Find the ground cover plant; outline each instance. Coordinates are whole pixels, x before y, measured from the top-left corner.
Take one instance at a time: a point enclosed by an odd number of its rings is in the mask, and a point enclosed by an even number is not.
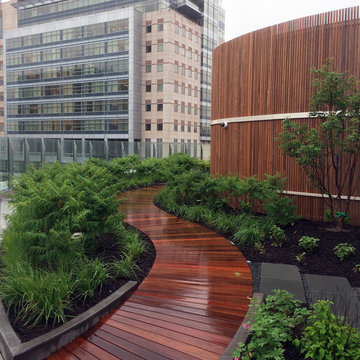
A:
[[[305,306],[298,301],[293,299],[291,294],[282,290],[275,290],[273,295],[268,296],[263,304],[254,305],[250,323],[243,325],[248,328],[250,336],[246,344],[240,343],[233,354],[236,359],[275,359],[279,360],[286,359],[314,359],[318,360],[327,359],[347,359],[356,360],[360,359],[360,332],[345,323],[344,319],[334,316],[330,308],[331,302],[322,300],[309,307]]]
[[[209,169],[208,163],[202,162],[181,154],[177,154],[167,159],[151,159],[141,162],[137,156],[121,158],[108,162],[94,158],[83,165],[74,163],[64,166],[57,163],[44,165],[38,169],[31,167],[17,179],[13,181],[13,194],[10,201],[14,211],[8,220],[8,226],[3,235],[0,254],[0,297],[8,311],[10,320],[24,341],[66,321],[107,296],[123,284],[126,279],[141,280],[151,267],[155,254],[152,244],[146,241],[143,235],[124,224],[122,215],[118,213],[119,202],[116,195],[129,189],[164,181],[190,169]]]

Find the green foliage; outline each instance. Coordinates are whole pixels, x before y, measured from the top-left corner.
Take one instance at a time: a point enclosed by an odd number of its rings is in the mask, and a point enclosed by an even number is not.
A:
[[[267,297],[266,302],[260,305],[252,315],[251,325],[247,325],[250,329],[251,340],[246,346],[242,344],[234,351],[233,355],[243,359],[276,359],[280,360],[284,359],[284,351],[283,344],[292,339],[291,331],[296,325],[300,324],[305,320],[309,313],[308,309],[300,307],[300,302],[292,299],[292,295],[286,291],[280,290],[275,290],[273,295]]]
[[[76,272],[74,279],[74,288],[73,292],[74,296],[81,298],[84,302],[88,298],[93,297],[97,288],[100,293],[103,284],[108,276],[107,270],[105,266],[99,259],[94,259],[96,260],[84,262],[77,267]]]
[[[323,199],[330,210],[330,218],[337,222],[337,227],[342,228],[344,216],[336,217],[337,212],[346,213],[350,210],[350,198],[360,186],[359,176],[355,176],[360,170],[360,133],[359,129],[360,123],[360,89],[358,80],[344,73],[337,73],[333,71],[335,61],[329,60],[319,69],[311,69],[315,77],[312,85],[317,89],[311,99],[312,111],[309,116],[320,118],[320,126],[316,128],[309,128],[307,122],[300,123],[287,120],[283,123],[284,129],[279,138],[280,144],[283,154],[294,158],[307,174],[312,185],[325,195]]]
[[[299,261],[299,263],[304,260],[306,256],[306,252],[303,252],[297,255],[296,256],[295,258],[298,263]]]
[[[233,237],[234,241],[243,246],[254,246],[264,241],[265,235],[264,233],[259,226],[255,223],[253,225],[249,227],[245,226],[241,227],[238,231],[236,231]]]
[[[285,241],[286,239],[286,238],[284,230],[283,230],[276,225],[271,224],[269,230],[269,236],[272,241],[272,246],[276,246],[281,247]]]
[[[330,302],[321,300],[314,304],[312,313],[308,319],[308,326],[306,327],[302,337],[294,340],[295,345],[300,349],[301,353],[304,353],[305,357],[316,360],[328,359],[351,360],[360,360],[360,332],[352,328],[346,324],[342,324],[340,319],[335,316],[331,311],[330,306]]]
[[[341,261],[346,257],[350,256],[356,253],[356,249],[348,243],[340,243],[333,248],[334,253]]]
[[[312,250],[317,247],[318,247],[318,243],[320,240],[320,239],[312,237],[306,236],[302,236],[299,240],[298,245],[306,250]]]
[[[118,260],[112,262],[109,267],[109,271],[112,276],[116,278],[122,278],[134,280],[137,280],[136,271],[137,270],[139,269],[135,262],[133,261],[133,257],[129,255],[125,255],[120,261]]]
[[[295,215],[296,207],[292,199],[285,197],[278,197],[278,196],[271,200],[272,201],[267,201],[264,205],[264,209],[267,215],[271,222],[277,225],[284,226],[290,223],[295,223],[299,218]]]

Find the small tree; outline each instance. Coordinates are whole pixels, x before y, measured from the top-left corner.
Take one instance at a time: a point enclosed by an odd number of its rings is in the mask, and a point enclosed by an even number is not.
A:
[[[338,229],[342,229],[344,217],[349,211],[351,198],[360,189],[360,95],[359,82],[356,78],[345,73],[339,73],[332,71],[334,67],[334,60],[330,59],[319,69],[311,68],[312,72],[315,76],[313,83],[316,90],[310,100],[312,111],[309,116],[320,119],[320,127],[310,129],[307,123],[298,124],[287,119],[283,121],[284,128],[279,138],[280,146],[284,154],[294,158],[305,171],[314,187],[319,189]]]

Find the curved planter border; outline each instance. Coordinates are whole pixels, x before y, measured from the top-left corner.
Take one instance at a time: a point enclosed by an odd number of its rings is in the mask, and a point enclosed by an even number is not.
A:
[[[103,317],[108,314],[111,310],[117,306],[132,292],[136,289],[138,283],[134,281],[129,281],[115,292],[88,310],[61,326],[47,333],[24,343],[22,343],[9,323],[8,318],[2,303],[0,301],[0,350],[5,360],[37,360],[42,359],[69,343],[99,321]]]
[[[218,360],[229,360],[233,359],[232,353],[236,349],[239,342],[245,343],[249,335],[249,328],[243,325],[251,323],[253,313],[256,309],[264,300],[264,293],[254,293],[252,299],[256,300],[255,304],[251,303],[249,307],[248,311],[245,317],[238,330],[234,336],[231,342],[222,354]]]

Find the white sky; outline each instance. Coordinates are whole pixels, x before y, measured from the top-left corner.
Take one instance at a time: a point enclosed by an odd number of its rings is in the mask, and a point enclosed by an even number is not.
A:
[[[230,40],[234,38],[252,31],[276,24],[310,15],[321,13],[328,11],[360,5],[360,0],[222,0],[222,5],[225,10],[225,37],[226,41]]]

